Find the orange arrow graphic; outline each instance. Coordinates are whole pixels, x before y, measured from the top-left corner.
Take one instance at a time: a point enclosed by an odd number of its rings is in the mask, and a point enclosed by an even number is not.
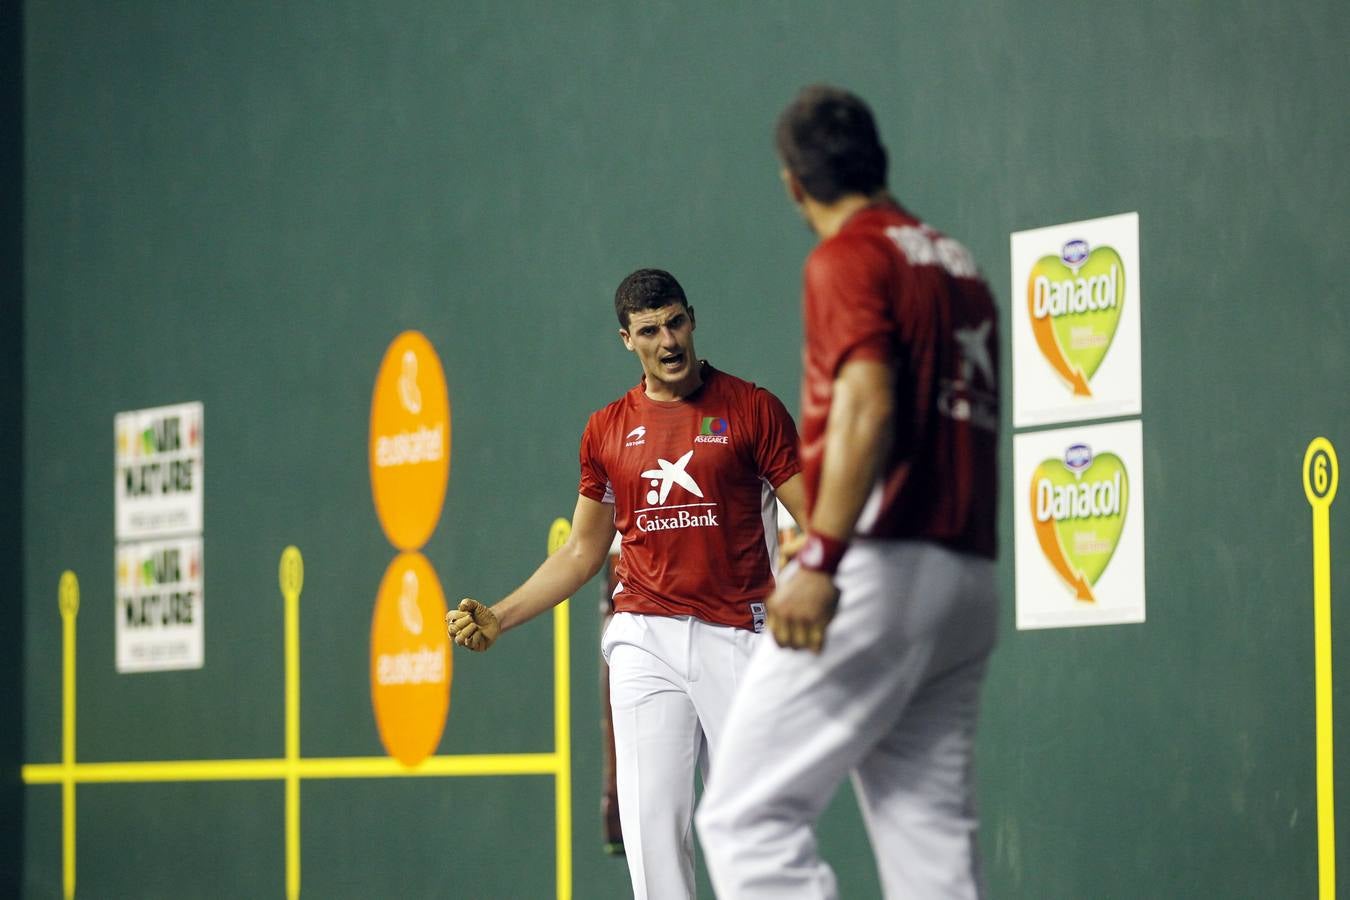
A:
[[[1028,281],[1027,294],[1028,309],[1034,336],[1042,353],[1052,366],[1072,387],[1075,396],[1091,397],[1091,391],[1081,369],[1071,364],[1065,357],[1055,333],[1049,316],[1038,318],[1035,314],[1035,274],[1034,270]]]
[[[1037,538],[1044,554],[1055,570],[1066,583],[1074,589],[1076,599],[1083,602],[1095,603],[1095,598],[1085,577],[1072,566],[1065,556],[1053,518],[1042,521],[1032,512]],[[1036,508],[1036,486],[1038,479],[1032,478],[1031,510]]]

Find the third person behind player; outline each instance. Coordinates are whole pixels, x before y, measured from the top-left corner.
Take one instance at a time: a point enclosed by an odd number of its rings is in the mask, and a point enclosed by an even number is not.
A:
[[[866,104],[846,91],[819,86],[804,90],[779,118],[776,139],[786,190],[821,240],[805,263],[802,457],[809,511],[806,543],[767,604],[775,641],[759,646],[733,705],[697,819],[714,886],[723,900],[837,897],[835,874],[818,856],[813,825],[843,778],[851,771],[887,898],[974,898],[980,895],[972,764],[979,692],[996,631],[995,524],[999,403],[996,308],[966,248],[905,211],[886,191],[887,157]]]
[[[694,347],[695,314],[676,278],[661,270],[643,268],[624,278],[614,297],[621,339],[643,367],[641,383],[590,417],[581,440],[579,492],[569,540],[514,591],[490,608],[468,598],[446,616],[450,638],[472,650],[486,650],[500,634],[530,620],[569,597],[603,566],[616,530],[622,538],[613,615],[601,642],[609,666],[620,817],[634,894],[638,899],[694,897],[692,826],[695,766],[708,778],[708,758],[720,742],[723,720],[765,617],[764,601],[774,586],[777,495],[796,517],[805,515],[794,424],[780,401],[764,389],[720,371],[698,357]]]

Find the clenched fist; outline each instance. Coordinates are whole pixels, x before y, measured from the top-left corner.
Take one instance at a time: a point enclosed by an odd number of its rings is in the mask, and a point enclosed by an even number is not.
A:
[[[464,598],[456,609],[447,612],[445,619],[449,638],[456,643],[470,650],[478,652],[487,650],[495,641],[500,633],[500,625],[496,616],[488,607],[471,598]]]

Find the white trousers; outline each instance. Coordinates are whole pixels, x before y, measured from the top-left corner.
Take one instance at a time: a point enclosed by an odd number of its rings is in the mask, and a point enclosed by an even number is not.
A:
[[[980,895],[972,764],[979,691],[998,625],[994,563],[926,543],[863,541],[850,547],[835,578],[842,595],[821,654],[780,649],[770,638],[759,644],[727,720],[698,813],[699,836],[717,894],[723,900],[837,897],[835,874],[818,855],[813,826],[845,776],[851,772],[886,898],[970,900]]]
[[[760,636],[748,630],[710,624],[694,618],[619,613],[614,614],[602,637],[602,649],[609,666],[620,817],[634,895],[637,900],[695,897],[692,825],[695,765],[699,766],[706,784],[711,753],[718,747],[731,700]]]

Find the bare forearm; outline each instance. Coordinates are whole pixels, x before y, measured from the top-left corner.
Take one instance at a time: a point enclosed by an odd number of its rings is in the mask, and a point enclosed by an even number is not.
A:
[[[889,371],[876,363],[850,363],[837,381],[827,428],[821,476],[809,528],[814,532],[845,541],[851,538],[859,516],[873,488],[888,444],[892,411]],[[856,367],[869,367],[860,371]]]
[[[552,608],[573,594],[598,572],[604,561],[604,554],[588,554],[582,549],[566,545],[556,553],[546,559],[532,575],[517,589],[492,607],[504,631],[525,623]]]
[[[794,521],[799,527],[804,529],[808,525],[807,507],[805,495],[804,480],[800,472],[793,475],[774,489],[777,497],[787,509]]]

